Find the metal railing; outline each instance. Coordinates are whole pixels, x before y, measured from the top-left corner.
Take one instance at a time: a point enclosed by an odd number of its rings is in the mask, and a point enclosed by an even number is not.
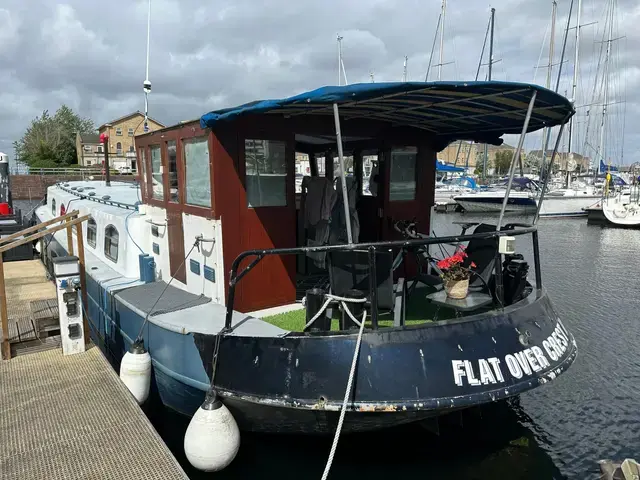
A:
[[[26,172],[22,169],[12,169],[10,173],[13,175],[38,175],[42,176],[59,175],[80,176],[84,179],[90,176],[101,177],[103,174],[103,167],[99,165],[95,167],[82,167],[72,168],[68,167],[52,168],[36,168],[28,167]],[[128,168],[129,172],[123,172],[111,166],[110,171],[112,175],[116,175],[129,176],[137,174],[136,170],[131,170]]]
[[[345,252],[359,250],[368,250],[369,292],[371,307],[371,325],[375,331],[378,327],[378,316],[376,270],[376,252],[382,249],[397,248],[404,250],[415,249],[431,245],[448,244],[458,244],[475,239],[496,239],[496,260],[495,264],[496,296],[501,305],[504,288],[502,277],[502,266],[497,246],[500,236],[519,236],[531,234],[532,238],[536,288],[539,292],[542,288],[542,284],[537,227],[525,224],[512,224],[504,226],[504,230],[486,232],[474,234],[440,237],[430,237],[421,239],[352,244],[329,245],[313,247],[304,247],[252,250],[245,251],[238,255],[232,264],[230,275],[228,296],[227,296],[225,325],[223,333],[232,332],[232,323],[236,286],[260,261],[269,256],[297,255],[301,254],[325,252]],[[248,257],[255,257],[242,271],[238,272],[241,262]]]

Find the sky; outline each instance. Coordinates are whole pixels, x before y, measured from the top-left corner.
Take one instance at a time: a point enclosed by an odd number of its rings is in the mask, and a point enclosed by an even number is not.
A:
[[[402,81],[404,56],[408,56],[408,80],[424,80],[441,10],[441,0],[296,0],[151,0],[151,48],[149,78],[153,84],[148,115],[168,125],[197,118],[208,111],[257,99],[287,96],[338,82],[336,34],[343,36],[343,59],[349,83],[375,81]],[[147,0],[112,0],[108,2],[37,0],[0,0],[0,151],[13,156],[12,142],[20,137],[32,119],[46,110],[54,112],[63,102],[98,125],[144,107],[142,83],[145,78]],[[610,59],[609,68],[609,103],[605,133],[605,156],[614,163],[640,161],[640,53],[640,3],[635,0],[583,0],[583,5],[573,150],[594,157],[600,141],[604,81],[593,81],[598,64],[604,65],[600,51],[609,32],[609,3],[615,3]],[[442,80],[474,80],[491,8],[496,9],[493,80],[546,83],[552,4],[549,0],[494,0],[490,5],[480,0],[448,0],[444,24]],[[570,0],[558,0],[552,89],[556,81]],[[559,91],[570,97],[575,53],[575,28],[569,31]],[[525,149],[542,148],[540,135],[529,135]],[[438,80],[438,67],[432,66],[428,80]],[[432,64],[438,64],[440,56],[438,37]],[[487,66],[481,67],[480,79],[486,79]],[[575,26],[576,0],[571,26]],[[563,137],[565,151],[568,140]]]

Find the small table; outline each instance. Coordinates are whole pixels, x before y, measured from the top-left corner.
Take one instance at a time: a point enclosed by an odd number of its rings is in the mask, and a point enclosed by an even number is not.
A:
[[[438,312],[440,307],[452,308],[455,312],[456,317],[460,317],[462,312],[469,312],[484,307],[493,303],[493,299],[489,294],[478,292],[469,292],[467,296],[463,299],[454,299],[447,296],[446,291],[442,290],[427,295],[426,299],[438,307],[434,315],[434,321],[436,321]]]

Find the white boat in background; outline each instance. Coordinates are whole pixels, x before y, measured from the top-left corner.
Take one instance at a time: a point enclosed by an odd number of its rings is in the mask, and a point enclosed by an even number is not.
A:
[[[579,186],[554,190],[546,193],[540,212],[540,217],[554,217],[583,216],[587,215],[586,209],[602,198],[601,193],[593,186]],[[537,182],[525,177],[513,178],[512,189],[509,195],[506,212],[522,214],[526,215],[535,213],[540,199],[541,187]],[[505,184],[491,190],[464,194],[455,196],[454,200],[467,212],[476,213],[498,213],[501,209],[506,185],[506,181]]]
[[[640,228],[640,186],[634,185],[628,194],[621,192],[615,195],[611,195],[602,201],[602,213],[609,223],[615,226],[633,228]]]
[[[436,204],[441,203],[453,203],[455,196],[466,193],[471,193],[477,191],[477,186],[474,180],[470,177],[462,176],[446,181],[436,183],[434,195],[434,201]]]

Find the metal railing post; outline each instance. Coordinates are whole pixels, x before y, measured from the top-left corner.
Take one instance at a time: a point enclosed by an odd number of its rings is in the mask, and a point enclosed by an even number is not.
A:
[[[374,246],[368,248],[369,278],[369,293],[371,305],[371,320],[373,330],[378,330],[378,316],[377,293],[376,257],[375,259],[376,250]]]
[[[512,185],[515,169],[516,162],[520,156],[530,120],[537,95],[537,90],[534,90],[527,111],[523,126],[516,150],[514,153],[510,167],[509,178],[499,218],[496,229],[496,231],[500,231],[503,219]]]
[[[537,229],[536,231],[532,232],[532,238],[534,261],[536,289],[541,291],[542,287],[541,268],[540,263],[539,242]]]

